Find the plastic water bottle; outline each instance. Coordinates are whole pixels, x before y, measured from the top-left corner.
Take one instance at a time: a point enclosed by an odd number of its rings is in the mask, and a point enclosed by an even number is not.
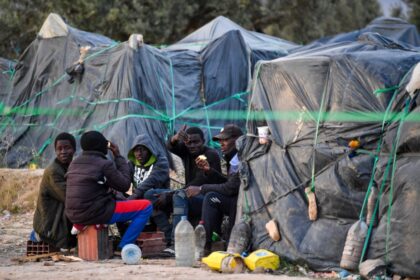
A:
[[[232,230],[229,240],[228,249],[227,247],[227,252],[232,254],[236,253],[241,254],[247,250],[250,242],[251,236],[251,228],[248,222],[247,222],[243,220],[236,224],[235,224]]]
[[[129,265],[134,265],[139,264],[140,260],[142,255],[141,250],[137,245],[133,244],[128,244],[124,246],[121,252],[121,255],[123,262]]]
[[[340,267],[350,271],[354,271],[357,270],[361,256],[364,244],[365,239],[367,234],[368,227],[364,221],[360,220],[351,226],[348,232],[344,247],[340,264]]]
[[[201,220],[195,229],[194,233],[195,235],[195,260],[200,261],[202,257],[203,259],[204,253],[204,249],[206,241],[206,233],[204,225],[204,221]]]
[[[195,241],[194,230],[192,226],[188,221],[186,216],[182,216],[181,220],[178,224],[175,229],[175,256],[176,266],[192,267],[194,263],[195,253],[194,255],[195,247]]]

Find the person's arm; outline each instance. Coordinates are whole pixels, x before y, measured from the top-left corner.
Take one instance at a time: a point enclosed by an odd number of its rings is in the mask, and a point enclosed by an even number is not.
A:
[[[239,172],[237,172],[229,175],[227,181],[223,183],[219,184],[205,184],[200,187],[200,194],[204,194],[208,192],[215,192],[229,196],[237,195],[239,191],[240,183],[240,181]]]
[[[117,145],[111,142],[109,148],[113,154],[114,158],[114,164],[112,161],[108,161],[104,166],[104,175],[107,180],[107,185],[116,190],[122,192],[128,191],[131,185],[131,179],[130,174],[131,174],[129,166],[125,158],[120,155],[119,149]]]
[[[183,124],[183,127],[173,136],[167,141],[166,146],[169,151],[181,157],[186,153],[188,152],[185,144],[186,140],[187,142],[188,136],[186,132],[187,126]]]

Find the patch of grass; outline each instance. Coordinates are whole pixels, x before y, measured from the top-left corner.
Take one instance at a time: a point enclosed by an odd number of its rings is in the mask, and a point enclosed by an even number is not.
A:
[[[26,169],[0,169],[0,212],[4,210],[14,213],[31,211],[35,209],[37,196],[38,196],[39,184],[42,177],[42,170],[31,171]]]

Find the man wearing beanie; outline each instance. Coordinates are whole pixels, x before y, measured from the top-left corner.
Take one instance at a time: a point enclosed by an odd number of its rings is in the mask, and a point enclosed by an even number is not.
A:
[[[122,222],[131,221],[118,246],[121,250],[125,245],[134,243],[140,233],[143,229],[152,211],[151,203],[147,200],[138,200],[116,201],[112,191],[125,192],[130,188],[131,180],[129,167],[125,158],[121,156],[117,145],[107,141],[105,137],[98,131],[90,131],[83,134],[80,141],[83,153],[70,164],[67,174],[66,213],[71,222],[78,225],[111,224],[118,222]],[[108,160],[106,156],[109,147],[115,160]]]
[[[63,132],[55,138],[54,145],[56,157],[52,163],[45,169],[40,185],[36,208],[33,221],[34,232],[31,236],[32,241],[43,241],[57,248],[63,248],[68,249],[76,246],[76,238],[69,233],[72,227],[71,223],[66,216],[64,212],[65,197],[66,191],[66,183],[65,174],[76,150],[76,143],[75,139],[71,134]]]

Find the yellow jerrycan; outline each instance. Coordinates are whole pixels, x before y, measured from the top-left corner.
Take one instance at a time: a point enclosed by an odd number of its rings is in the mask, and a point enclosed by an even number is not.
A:
[[[246,266],[252,271],[256,269],[258,267],[262,267],[264,270],[269,269],[274,271],[275,270],[279,269],[280,264],[280,260],[279,256],[267,250],[263,249],[260,249],[255,251],[250,254],[244,259],[245,263]]]
[[[244,271],[245,266],[243,260],[239,254],[232,254],[222,251],[215,251],[217,252],[212,252],[208,257],[202,258],[202,262],[207,265],[210,269],[227,273],[240,273]]]

